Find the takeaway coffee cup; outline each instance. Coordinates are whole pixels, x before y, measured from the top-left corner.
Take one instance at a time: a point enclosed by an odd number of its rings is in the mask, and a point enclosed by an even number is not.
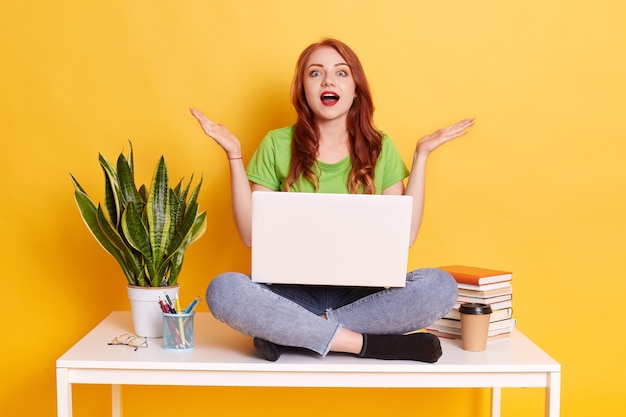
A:
[[[463,350],[478,352],[486,350],[489,323],[492,310],[488,304],[474,303],[464,303],[459,308],[461,321],[462,345]]]

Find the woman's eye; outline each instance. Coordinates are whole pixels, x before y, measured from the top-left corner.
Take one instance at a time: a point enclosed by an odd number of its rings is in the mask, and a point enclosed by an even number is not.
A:
[[[312,71],[310,74],[311,77],[316,77],[321,76],[321,72],[316,70],[317,71]]]
[[[340,70],[337,74],[337,75],[342,77],[346,77],[348,76],[348,72],[343,70]]]

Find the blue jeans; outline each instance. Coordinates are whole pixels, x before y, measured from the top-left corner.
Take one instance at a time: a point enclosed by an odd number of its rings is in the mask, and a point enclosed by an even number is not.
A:
[[[253,283],[247,275],[233,272],[222,274],[214,278],[207,289],[206,300],[213,315],[239,332],[254,337],[258,337],[280,345],[307,348],[325,357],[338,330],[343,327],[359,333],[378,334],[402,334],[424,328],[440,318],[453,308],[458,293],[456,281],[445,271],[433,268],[424,268],[407,273],[406,287],[385,289],[364,287],[319,286],[268,284]],[[326,319],[320,316],[326,314]]]

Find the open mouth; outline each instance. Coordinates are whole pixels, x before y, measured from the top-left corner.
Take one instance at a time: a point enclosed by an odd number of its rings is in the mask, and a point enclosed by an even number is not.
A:
[[[321,100],[324,105],[328,106],[332,106],[334,105],[339,101],[340,97],[336,93],[332,92],[324,92],[320,97]]]

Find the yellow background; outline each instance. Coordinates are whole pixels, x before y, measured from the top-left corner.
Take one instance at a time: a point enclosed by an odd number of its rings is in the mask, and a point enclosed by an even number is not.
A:
[[[75,207],[69,172],[75,175],[94,199],[102,199],[102,176],[97,161],[98,151],[113,159],[133,140],[139,181],[148,181],[159,156],[165,155],[172,178],[205,176],[199,203],[209,212],[208,233],[189,250],[181,278],[183,299],[201,295],[212,276],[225,270],[248,270],[250,253],[238,242],[230,215],[227,164],[223,152],[202,133],[187,111],[193,105],[230,127],[241,139],[247,159],[267,130],[292,123],[293,114],[288,97],[293,67],[301,49],[324,36],[338,37],[353,47],[363,61],[377,103],[376,121],[394,140],[408,163],[418,137],[464,117],[477,117],[471,134],[436,151],[429,164],[426,214],[423,229],[411,253],[410,267],[460,263],[514,271],[514,314],[521,330],[563,365],[562,416],[618,415],[625,407],[623,375],[626,370],[624,325],[625,186],[626,4],[623,0],[573,1],[569,0],[383,1],[192,0],[24,1],[2,0],[0,18],[0,150],[3,311],[0,407],[6,416],[50,416],[55,415],[55,359],[113,310],[129,310],[124,278],[113,259],[103,252],[86,230]],[[124,413],[133,417],[173,413],[166,405],[179,407],[177,415],[256,416],[379,415],[403,415],[487,416],[487,397],[484,390],[378,390],[125,387]],[[544,394],[538,389],[505,389],[502,408],[505,416],[542,415]],[[75,416],[110,416],[109,388],[100,386],[75,387]]]

